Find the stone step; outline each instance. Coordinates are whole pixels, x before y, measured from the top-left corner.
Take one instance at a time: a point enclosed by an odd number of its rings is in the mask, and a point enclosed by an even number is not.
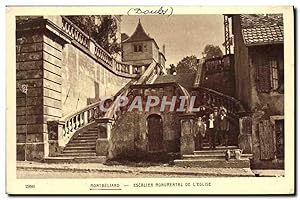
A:
[[[89,128],[88,131],[96,131],[97,133],[98,129],[99,128]]]
[[[250,163],[249,159],[240,159],[242,160],[231,159],[227,161],[225,159],[223,160],[205,159],[198,160],[194,159],[188,160],[183,160],[179,159],[181,160],[174,160],[175,166],[186,167],[192,167],[211,168],[250,168]]]
[[[67,145],[64,149],[64,153],[66,150],[95,150],[96,146],[97,145],[92,145],[78,146],[71,146]]]
[[[98,132],[97,128],[96,130],[92,130],[88,129],[90,130],[85,131],[85,133],[98,133]]]
[[[238,146],[231,146],[225,147],[227,146],[216,146],[216,149],[220,149],[224,150],[231,149],[229,150],[235,149],[239,149]],[[205,146],[204,145],[203,150],[210,150],[209,147],[210,146]]]
[[[81,135],[76,138],[77,139],[84,139],[82,138],[91,139],[97,139],[98,137],[98,135],[91,135],[93,136],[89,135]]]
[[[78,156],[74,158],[74,161],[78,163],[105,163],[107,159],[106,156]]]
[[[74,141],[77,140],[87,140],[91,142],[94,141],[95,143],[98,138],[99,137],[89,137],[84,136],[76,138],[75,137]]]
[[[57,155],[60,157],[77,157],[92,156],[96,156],[96,153],[94,152],[78,152],[74,153],[66,152],[62,152],[64,153]]]
[[[205,160],[209,159],[216,160],[225,160],[225,155],[223,154],[208,154],[202,155],[203,154],[199,155],[183,155],[182,158],[184,160]]]
[[[49,163],[105,163],[106,161],[106,157],[104,156],[76,156],[74,157],[49,157],[44,159],[44,162]]]
[[[98,134],[98,131],[87,131],[82,134]]]
[[[69,163],[73,161],[74,159],[74,157],[70,157],[60,156],[58,157],[50,157],[44,158],[44,159],[43,161],[47,163]]]
[[[78,143],[82,144],[87,143],[96,143],[96,140],[98,139],[83,139],[77,138],[73,140],[69,143],[75,144],[76,143],[77,144]]]
[[[94,134],[86,133],[83,135],[77,136],[80,137],[93,137],[94,139],[94,137],[98,138],[98,134]]]
[[[184,160],[205,160],[209,159],[220,160],[225,160],[225,154],[221,153],[216,153],[218,154],[204,154],[192,155],[194,154],[188,155],[183,155],[182,158]],[[244,158],[252,158],[252,154],[241,154],[241,158],[243,159]],[[232,155],[232,159],[235,159],[234,155]]]
[[[94,153],[95,152],[95,148],[90,148],[92,149],[65,149],[64,148],[63,153]]]
[[[219,149],[215,149],[217,150],[208,150],[194,151],[194,155],[201,155],[205,154],[214,155],[223,155],[225,154],[225,150]],[[234,155],[234,153],[231,153],[231,155]]]
[[[194,153],[201,152],[215,151],[222,152],[226,152],[224,151],[228,149],[232,151],[233,150],[240,149],[236,146],[227,146],[229,147],[221,146],[217,146],[216,149],[211,149],[208,147],[203,147],[203,149],[201,150],[195,150]]]
[[[96,141],[90,142],[88,142],[84,143],[86,142],[80,143],[76,142],[75,144],[72,140],[71,142],[67,144],[66,148],[69,147],[73,147],[74,146],[79,147],[84,146],[82,147],[89,146],[95,146],[96,145]]]

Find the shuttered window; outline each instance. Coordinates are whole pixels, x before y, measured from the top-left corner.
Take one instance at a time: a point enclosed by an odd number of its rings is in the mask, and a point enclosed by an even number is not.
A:
[[[262,59],[258,60],[257,64],[257,68],[256,72],[257,72],[256,76],[257,82],[257,88],[258,92],[265,92],[267,93],[271,91],[276,91],[283,82],[283,79],[282,82],[279,76],[279,63],[277,58],[271,57],[272,58]]]
[[[257,90],[260,92],[270,92],[271,89],[270,70],[269,62],[267,60],[263,59],[259,59],[257,63],[257,77],[256,75],[257,81]]]

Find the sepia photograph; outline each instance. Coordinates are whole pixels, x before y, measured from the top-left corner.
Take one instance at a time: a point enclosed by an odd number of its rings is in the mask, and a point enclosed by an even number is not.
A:
[[[65,14],[28,14],[24,11],[14,14],[10,46],[15,49],[11,55],[16,59],[6,68],[14,72],[13,86],[11,102],[12,132],[7,132],[13,138],[7,147],[14,167],[10,170],[18,181],[26,181],[21,191],[35,193],[38,184],[29,180],[46,181],[66,181],[79,185],[78,179],[87,181],[83,193],[95,192],[102,193],[126,192],[128,188],[139,189],[138,193],[153,193],[181,188],[194,191],[190,193],[210,193],[215,184],[212,180],[223,180],[228,184],[232,178],[239,184],[239,178],[244,178],[250,182],[271,178],[275,183],[287,177],[287,164],[291,165],[288,172],[293,173],[293,160],[286,160],[287,152],[295,152],[291,140],[294,136],[293,124],[287,124],[287,116],[293,119],[293,110],[286,111],[286,84],[290,84],[288,94],[293,96],[293,65],[285,63],[293,62],[287,54],[293,57],[293,32],[287,32],[286,26],[293,27],[292,7],[260,12],[236,12],[194,13],[176,14],[176,7],[160,6],[153,7],[123,7],[124,12],[94,12],[90,15],[73,12]],[[288,193],[294,193],[293,185],[289,185]],[[292,38],[287,41],[286,33]],[[288,125],[291,130],[287,132]]]

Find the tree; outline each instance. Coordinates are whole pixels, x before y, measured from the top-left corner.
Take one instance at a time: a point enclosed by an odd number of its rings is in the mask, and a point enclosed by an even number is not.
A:
[[[176,68],[174,64],[171,64],[170,67],[170,73],[172,76],[175,72],[176,75]]]
[[[206,45],[202,53],[203,58],[204,60],[217,57],[221,57],[223,56],[223,52],[221,50],[219,46],[215,46],[210,44],[208,45]]]
[[[81,15],[79,16],[65,16],[69,19],[77,26],[92,38],[103,48],[110,53],[116,53],[120,51],[121,51],[121,46],[117,42],[117,35],[116,37],[117,29],[117,24],[116,20],[113,16],[109,15]],[[100,23],[96,23],[96,19],[99,19]]]
[[[176,70],[177,74],[182,73],[196,73],[198,65],[197,58],[197,57],[193,55],[194,56],[187,56],[182,59],[177,65]]]
[[[74,15],[75,16],[71,15],[73,16],[65,16],[71,21],[78,27],[87,34],[87,35],[92,36],[92,35],[96,28],[95,20],[96,16],[92,15],[78,15],[80,16]]]

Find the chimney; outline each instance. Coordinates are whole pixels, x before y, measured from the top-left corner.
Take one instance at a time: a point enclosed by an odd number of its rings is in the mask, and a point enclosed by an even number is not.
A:
[[[162,52],[165,57],[165,44],[163,44],[163,45],[162,49],[163,48]]]

